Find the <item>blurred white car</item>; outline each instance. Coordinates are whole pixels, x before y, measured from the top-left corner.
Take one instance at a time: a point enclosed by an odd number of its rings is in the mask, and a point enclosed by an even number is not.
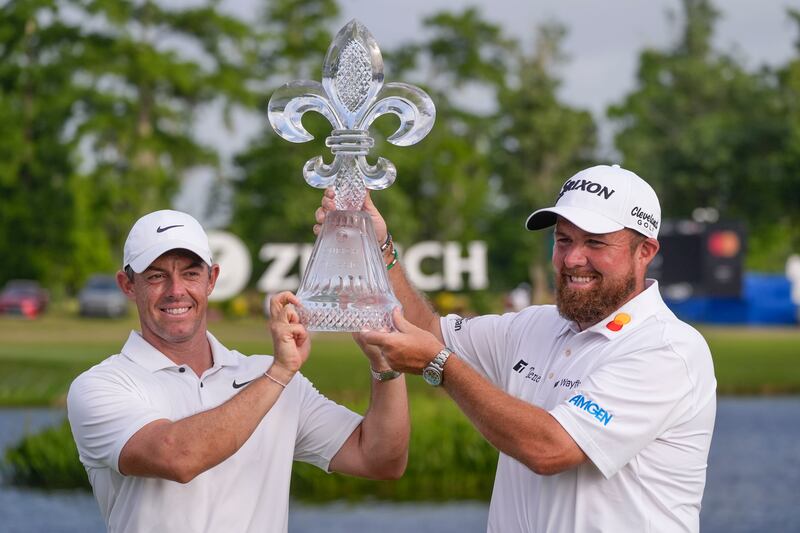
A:
[[[128,299],[121,291],[117,285],[115,276],[106,274],[97,274],[90,277],[78,296],[79,304],[79,311],[82,316],[119,317],[128,313]]]

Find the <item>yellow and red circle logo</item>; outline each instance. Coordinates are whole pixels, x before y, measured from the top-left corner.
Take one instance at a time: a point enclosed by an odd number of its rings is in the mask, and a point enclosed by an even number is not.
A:
[[[729,258],[735,257],[741,251],[741,242],[738,235],[733,231],[726,230],[724,231],[716,231],[710,234],[708,238],[707,245],[709,251],[714,257]]]
[[[609,330],[614,331],[620,331],[624,325],[631,321],[631,317],[626,313],[618,313],[611,322],[609,322],[606,326]]]

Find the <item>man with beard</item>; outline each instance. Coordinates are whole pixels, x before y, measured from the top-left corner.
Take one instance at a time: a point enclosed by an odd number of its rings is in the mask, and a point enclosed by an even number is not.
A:
[[[489,514],[489,533],[594,531],[621,532],[668,531],[698,531],[707,460],[715,417],[715,380],[710,351],[701,334],[676,318],[660,298],[657,281],[645,278],[647,268],[659,250],[660,205],[653,189],[633,172],[603,164],[579,172],[564,184],[554,207],[535,211],[525,223],[530,231],[555,226],[553,254],[557,305],[531,306],[517,313],[467,318],[451,315],[440,318],[408,281],[397,261],[385,223],[368,198],[365,208],[371,213],[377,236],[385,238],[384,252],[395,292],[404,307],[405,316],[395,311],[396,332],[366,332],[363,340],[380,348],[392,369],[422,375],[431,386],[442,386],[486,439],[501,452]],[[331,191],[327,191],[316,217],[320,224],[333,205]]]

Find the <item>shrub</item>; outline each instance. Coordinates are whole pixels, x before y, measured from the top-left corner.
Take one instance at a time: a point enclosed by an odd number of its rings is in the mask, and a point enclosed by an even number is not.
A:
[[[487,499],[491,492],[497,458],[497,453],[472,427],[448,397],[412,396],[411,403],[412,428],[408,468],[404,476],[397,481],[374,481],[342,475],[330,475],[311,465],[300,463],[294,464],[291,489],[293,497],[305,501],[361,500],[368,499],[403,501],[440,501],[444,500]],[[50,489],[61,488],[89,488],[87,476],[81,463],[68,424],[65,420],[60,425],[26,437],[6,452],[6,468],[12,483]]]
[[[79,461],[77,449],[73,439],[69,425],[66,420],[59,425],[45,430],[37,434],[26,436],[15,446],[8,449],[5,455],[6,465],[4,469],[8,472],[10,481],[15,484],[32,486],[49,489],[78,488],[90,488],[85,470]]]

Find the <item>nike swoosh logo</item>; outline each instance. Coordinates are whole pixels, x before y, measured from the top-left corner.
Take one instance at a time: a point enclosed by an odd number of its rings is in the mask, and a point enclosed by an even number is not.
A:
[[[238,389],[245,386],[246,385],[253,381],[255,378],[250,380],[239,383],[238,384],[234,378],[232,385],[234,389]]]
[[[161,233],[170,229],[178,227],[182,227],[185,225],[171,225],[169,226],[161,227],[159,226],[156,231],[158,232],[156,233]]]

